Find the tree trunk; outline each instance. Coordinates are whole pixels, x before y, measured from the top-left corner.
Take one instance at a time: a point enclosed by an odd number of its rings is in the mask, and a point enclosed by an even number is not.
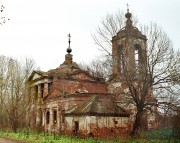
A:
[[[143,109],[142,111],[138,111],[136,114],[136,117],[134,122],[132,131],[131,132],[131,136],[132,136],[136,135],[141,127],[141,120],[143,113]]]

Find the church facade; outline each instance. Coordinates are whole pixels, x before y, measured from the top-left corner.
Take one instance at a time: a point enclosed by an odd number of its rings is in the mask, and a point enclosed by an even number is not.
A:
[[[127,21],[126,22],[126,26],[117,33],[112,39],[113,72],[108,82],[90,75],[88,71],[81,70],[73,60],[70,45],[70,38],[69,41],[69,45],[64,63],[55,69],[46,72],[40,71],[34,71],[30,76],[28,80],[30,97],[32,98],[32,107],[27,117],[27,121],[30,126],[42,127],[47,132],[56,132],[64,134],[78,134],[81,136],[98,137],[117,136],[130,133],[130,132],[136,111],[136,107],[132,104],[128,104],[127,98],[128,87],[124,84],[126,79],[123,75],[123,56],[128,57],[127,67],[129,72],[135,77],[134,73],[140,73],[145,70],[146,56],[146,36],[142,34],[138,29],[132,26],[131,15],[128,10],[126,14]],[[155,115],[151,114],[147,112],[144,116],[144,129],[149,129],[157,127]],[[150,92],[149,98],[154,98]]]

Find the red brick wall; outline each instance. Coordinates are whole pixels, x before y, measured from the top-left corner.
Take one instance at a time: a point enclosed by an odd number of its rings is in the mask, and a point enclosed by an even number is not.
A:
[[[68,93],[68,94],[79,93],[104,93],[108,92],[106,90],[106,86],[104,84],[100,83],[84,81],[72,80],[60,79],[58,80],[53,82],[52,87],[52,93],[55,89],[58,93],[59,90],[59,94]]]

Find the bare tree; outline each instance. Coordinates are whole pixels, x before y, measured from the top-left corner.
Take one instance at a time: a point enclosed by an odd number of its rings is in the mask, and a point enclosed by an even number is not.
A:
[[[102,55],[101,57],[97,57],[96,59],[91,60],[88,64],[82,63],[79,64],[80,68],[84,70],[89,72],[91,75],[92,76],[98,80],[105,81],[107,81],[112,72],[112,70],[110,64],[112,61],[111,57]]]
[[[28,96],[27,92],[28,88],[27,89],[26,82],[27,78],[32,71],[35,67],[35,62],[31,59],[26,58],[24,63],[20,63],[18,60],[10,58],[6,58],[5,56],[1,56],[0,59],[1,66],[0,69],[0,80],[1,78],[0,85],[0,99],[1,103],[0,118],[1,126],[5,128],[10,128],[14,131],[16,132],[18,127],[23,127],[25,124],[25,118],[26,114],[25,114],[29,108],[30,99]]]
[[[177,61],[176,65],[175,63],[171,70],[170,73],[171,71],[171,79],[174,83],[175,84],[180,85],[180,59],[178,58]],[[180,57],[180,51],[177,51],[176,55],[177,56],[175,57]]]
[[[9,19],[8,19],[3,15],[1,16],[0,17],[0,25],[1,25],[5,24],[7,20],[11,20]],[[0,7],[0,13],[3,13],[5,9],[5,7],[6,6],[2,5]]]
[[[133,24],[131,19],[131,15],[128,10],[128,12],[126,15],[127,19],[126,24],[123,28],[124,19],[121,14],[117,15],[107,15],[104,20],[101,21],[101,25],[93,36],[95,42],[101,49],[101,50],[105,51],[106,55],[112,56],[113,62],[113,67],[115,63],[121,63],[121,67],[120,67],[123,72],[116,73],[116,78],[122,79],[128,89],[124,92],[127,104],[133,104],[136,108],[137,112],[136,112],[132,130],[131,135],[136,135],[137,130],[141,129],[141,122],[144,112],[148,110],[148,111],[152,112],[154,107],[167,108],[173,109],[173,107],[179,105],[179,85],[177,86],[174,81],[177,83],[178,78],[176,73],[179,73],[178,64],[179,66],[180,57],[178,53],[174,52],[171,41],[165,32],[159,27],[155,24],[151,24],[147,26],[142,26],[141,29],[143,33],[147,36],[147,45],[148,46],[144,45],[145,49],[141,53],[141,57],[142,63],[138,63],[137,68],[135,65],[129,64],[130,60],[136,57],[127,57],[127,52],[133,42],[132,40],[135,36],[130,33],[134,30],[139,31]],[[124,51],[122,51],[122,57],[117,57],[120,55],[113,55],[110,48],[112,45],[111,41],[112,37],[117,36],[121,29],[124,32],[126,44],[122,46],[124,46]]]

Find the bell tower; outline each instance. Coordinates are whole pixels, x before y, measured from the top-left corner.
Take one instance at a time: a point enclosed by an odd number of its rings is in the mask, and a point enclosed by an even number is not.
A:
[[[142,34],[142,32],[138,30],[138,28],[133,25],[132,16],[132,15],[129,11],[129,9],[127,9],[127,13],[125,14],[126,20],[125,27],[124,27],[113,37],[112,38],[112,57],[113,61],[112,74],[109,81],[108,87],[108,91],[111,93],[115,94],[116,100],[122,108],[123,107],[124,107],[132,113],[130,119],[133,121],[129,123],[131,123],[134,121],[137,110],[137,106],[135,106],[137,99],[141,99],[146,98],[145,100],[150,100],[148,99],[154,100],[152,91],[150,90],[149,89],[146,97],[142,96],[143,93],[142,88],[145,87],[146,89],[146,83],[147,85],[148,81],[149,74],[147,70],[147,40],[146,36]],[[152,114],[146,110],[145,110],[142,117],[141,126],[142,129],[146,129],[150,127],[151,127],[151,123],[150,119],[155,120],[153,121],[155,124],[156,117]],[[157,111],[157,107],[152,110]],[[137,93],[135,94],[132,93]]]
[[[127,9],[127,13],[125,15],[126,19],[125,27],[122,28],[112,39],[112,47],[113,67],[113,74],[116,75],[120,75],[120,77],[123,77],[124,72],[128,73],[130,76],[134,76],[141,73],[145,72],[146,66],[146,55],[147,57],[146,50],[147,47],[146,44],[147,39],[146,36],[141,33],[137,28],[133,26],[133,22],[131,18],[133,16],[132,15],[129,11],[129,9]]]

